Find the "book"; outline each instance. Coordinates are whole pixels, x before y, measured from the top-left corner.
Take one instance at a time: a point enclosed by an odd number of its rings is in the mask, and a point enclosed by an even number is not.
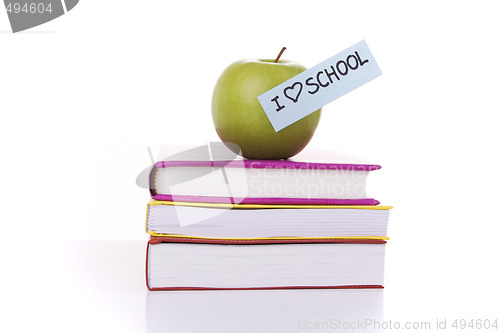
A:
[[[281,204],[344,205],[378,205],[378,201],[368,196],[366,192],[366,180],[371,171],[381,169],[379,165],[369,163],[351,156],[332,151],[315,151],[309,150],[287,160],[251,160],[224,153],[214,155],[198,153],[203,149],[192,149],[179,154],[160,153],[159,161],[152,166],[149,176],[149,187],[152,199],[164,201],[258,204]]]
[[[159,236],[163,235],[205,238],[231,239],[240,238],[253,238],[257,239],[275,237],[323,238],[327,236],[338,238],[370,238],[387,239],[387,228],[390,206],[349,206],[305,205],[272,205],[199,203],[160,201],[151,200],[147,205],[146,232],[152,235]]]
[[[372,239],[289,239],[245,240],[233,240],[163,237],[151,237],[147,246],[146,273],[146,282],[149,290],[199,290],[222,289],[286,289],[309,288],[383,288],[385,241]]]

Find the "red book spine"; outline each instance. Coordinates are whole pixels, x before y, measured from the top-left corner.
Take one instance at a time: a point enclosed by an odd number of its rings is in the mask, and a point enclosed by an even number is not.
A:
[[[385,288],[381,285],[354,285],[332,286],[297,286],[275,287],[232,288],[217,288],[195,287],[177,287],[155,288],[150,287],[149,282],[148,271],[149,249],[150,245],[160,244],[164,242],[175,243],[193,243],[230,245],[285,244],[330,243],[366,244],[383,244],[388,243],[384,240],[370,239],[332,239],[328,238],[294,239],[275,239],[271,238],[267,239],[250,240],[242,239],[215,239],[193,238],[178,237],[156,236],[151,236],[147,246],[146,257],[146,282],[147,288],[151,291],[171,291],[204,290],[277,290],[282,289],[286,290],[293,289],[358,289]]]

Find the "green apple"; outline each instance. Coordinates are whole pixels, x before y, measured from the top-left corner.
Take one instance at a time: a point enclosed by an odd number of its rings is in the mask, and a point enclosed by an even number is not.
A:
[[[296,155],[308,144],[314,133],[320,118],[321,109],[316,111],[276,133],[257,98],[258,96],[307,69],[303,66],[292,61],[280,60],[264,60],[242,60],[233,63],[222,73],[215,86],[212,101],[212,115],[216,131],[222,141],[233,151],[236,144],[242,152],[234,151],[247,158],[260,159],[284,159]]]

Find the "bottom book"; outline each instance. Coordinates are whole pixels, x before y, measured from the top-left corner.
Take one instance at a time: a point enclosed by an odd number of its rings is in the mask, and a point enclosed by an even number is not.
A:
[[[294,238],[244,239],[218,239],[157,236],[150,239],[147,247],[146,270],[146,282],[149,290],[202,290],[225,289],[289,289],[312,288],[383,288],[384,270],[385,241],[374,239]]]

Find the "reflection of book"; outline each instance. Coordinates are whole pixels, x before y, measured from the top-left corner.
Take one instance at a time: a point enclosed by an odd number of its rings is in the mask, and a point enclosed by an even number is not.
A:
[[[322,290],[268,290],[252,292],[229,291],[221,292],[148,292],[146,298],[146,317],[147,333],[181,332],[186,333],[212,332],[225,333],[245,333],[268,332],[279,333],[310,332],[335,332],[366,333],[383,332],[382,328],[373,324],[383,322],[384,289],[324,289]]]
[[[249,160],[240,158],[228,159],[214,159],[205,154],[198,157],[194,154],[175,155],[177,159],[160,157],[160,161],[154,164],[149,177],[149,185],[152,197],[157,200],[224,203],[296,204],[345,205],[375,205],[380,202],[366,195],[366,180],[370,171],[380,169],[379,165],[370,164],[354,157],[332,151],[322,152],[317,151],[312,153],[302,153],[288,160]]]
[[[188,203],[152,200],[148,205],[146,224],[146,230],[150,235],[171,234],[195,237],[218,238],[256,238],[279,237],[325,237],[325,236],[358,238],[371,237],[386,239],[390,206],[331,206],[309,205],[275,205],[192,203]]]
[[[147,287],[151,290],[187,290],[210,289],[277,289],[300,288],[383,288],[385,241],[373,239],[298,239],[237,240],[205,239],[181,237],[151,237],[147,249],[146,272]]]

